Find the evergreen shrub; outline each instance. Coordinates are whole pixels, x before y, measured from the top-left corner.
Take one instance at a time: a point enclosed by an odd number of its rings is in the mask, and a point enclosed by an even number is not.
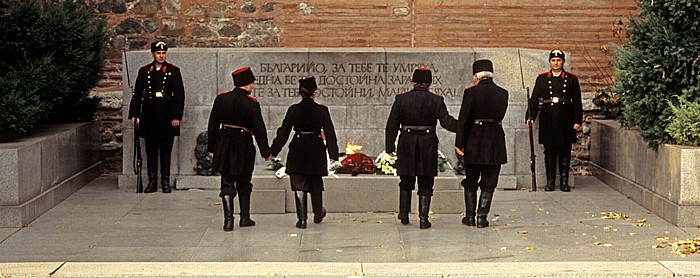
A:
[[[674,114],[671,117],[669,125],[666,128],[666,132],[670,135],[672,139],[671,143],[692,146],[700,146],[700,104],[699,100],[692,102],[679,97],[679,104],[675,105],[670,100],[668,104]]]
[[[641,9],[640,17],[631,18],[629,27],[626,31],[631,41],[616,47],[617,58],[614,62],[617,78],[615,92],[620,95],[623,106],[624,126],[639,126],[641,135],[654,150],[661,144],[671,142],[671,137],[665,128],[670,124],[673,111],[669,104],[675,94],[691,102],[700,97],[700,19],[700,0],[653,1],[645,0],[636,2]]]
[[[71,0],[67,0],[59,4],[49,4],[43,9],[36,0],[31,0],[13,6],[0,16],[0,106],[0,141],[28,134],[33,126],[41,122],[58,122],[91,121],[100,99],[89,96],[89,90],[96,86],[101,77],[101,70],[104,64],[105,56],[103,49],[108,38],[105,21],[92,15],[92,11],[85,5]]]

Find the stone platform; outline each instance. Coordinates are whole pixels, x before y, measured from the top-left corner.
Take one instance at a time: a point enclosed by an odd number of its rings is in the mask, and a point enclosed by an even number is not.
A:
[[[33,129],[31,135],[14,141],[0,144],[0,164],[3,168],[0,176],[0,227],[21,227],[29,223],[61,202],[83,186],[103,173],[102,164],[99,155],[99,122],[77,123],[40,126]]]

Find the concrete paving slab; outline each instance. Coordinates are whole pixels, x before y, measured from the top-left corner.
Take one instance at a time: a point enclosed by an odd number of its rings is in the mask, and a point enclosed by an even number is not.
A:
[[[0,230],[8,235],[0,243],[0,262],[69,262],[53,276],[70,277],[122,277],[132,272],[117,273],[116,265],[140,266],[143,271],[132,269],[139,277],[171,277],[260,276],[272,271],[276,276],[295,277],[349,277],[355,269],[334,270],[336,265],[350,264],[367,277],[448,277],[510,277],[514,276],[551,277],[636,277],[640,276],[671,277],[675,271],[692,278],[694,265],[700,270],[697,253],[683,257],[671,253],[671,247],[655,248],[651,246],[697,237],[700,228],[679,228],[646,210],[592,177],[575,177],[581,186],[571,193],[517,190],[497,191],[489,218],[491,225],[485,229],[463,226],[461,222],[462,214],[432,213],[429,218],[434,227],[426,230],[418,229],[418,215],[412,212],[409,225],[401,225],[393,212],[329,213],[321,224],[309,223],[307,229],[295,229],[296,213],[276,214],[252,214],[257,226],[240,228],[237,223],[233,232],[224,232],[220,201],[214,191],[177,191],[172,194],[134,194],[131,189],[117,188],[117,176],[103,176],[90,183],[26,227],[13,231]],[[216,273],[200,270],[195,266],[215,262],[226,267]],[[629,219],[603,219],[605,211],[626,214]],[[248,263],[260,263],[260,269],[232,273]],[[309,272],[307,266],[327,262],[323,272]],[[61,273],[72,263],[86,263],[81,270]],[[658,272],[661,262],[669,262],[665,272]],[[93,273],[91,269],[107,269],[115,272]],[[372,265],[385,263],[383,267],[373,273]],[[619,267],[609,271],[606,261]],[[94,263],[107,263],[104,268],[94,267]],[[642,227],[632,224],[645,218]],[[281,270],[262,266],[277,265]],[[182,271],[157,270],[178,268]]]
[[[0,277],[50,277],[51,274],[62,266],[65,262],[56,262],[34,263],[0,263]]]

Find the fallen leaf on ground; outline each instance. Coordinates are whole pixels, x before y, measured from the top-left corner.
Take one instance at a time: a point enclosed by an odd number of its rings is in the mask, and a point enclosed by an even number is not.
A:
[[[533,246],[526,246],[525,249],[529,251],[530,251],[537,249]]]
[[[381,220],[377,220],[376,223],[381,224],[384,222]]]
[[[593,245],[598,246],[602,245],[602,243],[600,242],[594,242]]]
[[[335,251],[339,253],[343,252],[343,250],[341,249],[336,249]]]
[[[506,251],[507,249],[507,247],[501,247],[500,250],[502,251]]]
[[[511,212],[515,212],[518,210],[514,209],[510,209]]]
[[[664,248],[668,246],[668,244],[666,243],[660,243],[662,244],[654,245],[651,247],[657,249],[661,248]]]
[[[522,231],[519,231],[516,233],[521,234],[528,234],[528,231],[524,230],[520,230]]]
[[[700,237],[697,237],[693,239],[683,240],[675,240],[672,244],[673,249],[672,250],[673,253],[683,256],[690,254],[694,254],[700,252]]]
[[[664,241],[669,239],[669,237],[665,236],[657,236],[656,239],[658,241]]]
[[[610,247],[613,245],[611,244],[607,243],[602,245],[605,247]]]
[[[605,215],[601,218],[606,219],[628,219],[630,218],[626,215],[621,214],[612,212],[603,212],[602,215]]]

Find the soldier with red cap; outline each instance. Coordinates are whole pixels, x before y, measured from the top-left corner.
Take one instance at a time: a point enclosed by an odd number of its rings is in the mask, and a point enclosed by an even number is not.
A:
[[[305,229],[307,225],[307,193],[310,194],[314,217],[314,223],[321,223],[326,214],[326,210],[323,206],[323,195],[324,187],[322,177],[328,175],[326,152],[332,161],[337,161],[339,156],[336,135],[328,107],[314,102],[317,85],[314,77],[299,79],[299,93],[302,98],[300,102],[289,107],[282,124],[277,130],[277,134],[270,149],[275,157],[286,143],[293,129],[295,133],[289,147],[289,152],[287,158],[286,172],[290,177],[291,188],[295,193],[296,210],[298,220],[295,227]],[[324,135],[326,141],[324,145]]]
[[[487,219],[502,164],[507,163],[505,136],[502,124],[508,105],[508,92],[494,83],[493,78],[493,63],[489,60],[478,60],[473,63],[473,77],[475,84],[465,89],[459,116],[459,124],[455,144],[457,154],[464,157],[466,178],[460,182],[464,188],[464,195],[466,210],[466,216],[461,220],[464,225],[482,228],[489,226]],[[476,192],[480,187],[481,191],[477,211]]]
[[[539,136],[539,143],[544,145],[545,165],[547,180],[545,191],[553,191],[555,187],[556,170],[558,165],[560,177],[560,191],[570,192],[568,181],[572,143],[577,141],[576,132],[582,125],[582,111],[581,92],[578,77],[570,72],[566,72],[563,68],[565,61],[565,54],[560,50],[552,50],[549,55],[550,71],[542,73],[537,77],[532,96],[529,100],[529,110],[526,116],[526,125],[530,127],[540,113]],[[542,103],[541,111],[537,111],[540,102]]]
[[[250,95],[254,86],[255,77],[250,68],[246,67],[235,70],[232,74],[235,87],[232,91],[221,93],[215,99],[208,123],[208,149],[213,155],[212,169],[221,174],[221,188],[220,195],[224,212],[224,231],[233,231],[234,211],[233,199],[238,195],[240,208],[240,218],[239,225],[243,227],[256,225],[250,217],[250,199],[253,185],[251,183],[255,160],[255,147],[253,143],[253,135],[258,146],[261,156],[269,160],[271,158],[266,129],[262,116],[260,105],[256,99]]]
[[[145,139],[145,144],[147,159],[147,172],[149,181],[143,192],[148,193],[157,191],[158,158],[160,158],[161,185],[163,193],[171,193],[170,182],[171,154],[175,136],[180,136],[180,123],[183,117],[184,103],[184,88],[180,69],[173,64],[166,61],[168,46],[163,40],[151,43],[151,53],[153,57],[153,62],[143,66],[139,69],[130,105],[128,116],[131,120],[132,125],[139,125],[139,136]]]
[[[436,132],[436,124],[439,119],[441,126],[452,132],[456,132],[457,120],[449,114],[443,97],[430,92],[429,88],[432,82],[432,72],[428,69],[420,68],[415,70],[412,77],[413,89],[405,93],[396,96],[386,126],[385,152],[390,153],[396,151],[395,142],[398,134],[397,167],[397,172],[400,177],[399,219],[403,225],[409,224],[408,214],[411,206],[411,192],[415,189],[416,179],[418,184],[420,229],[426,229],[431,227],[428,217],[433,191],[434,179],[437,175],[438,165],[438,138]]]

